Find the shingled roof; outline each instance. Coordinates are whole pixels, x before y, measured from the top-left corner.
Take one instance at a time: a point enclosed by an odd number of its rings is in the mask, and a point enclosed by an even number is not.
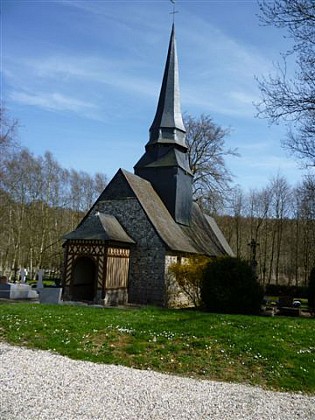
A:
[[[118,221],[114,216],[108,214],[104,214],[97,212],[97,213],[88,217],[84,219],[81,223],[75,230],[64,236],[64,239],[69,240],[93,240],[110,241],[122,243],[133,244],[135,243],[133,239],[128,235]]]
[[[183,231],[178,223],[176,223],[160,198],[150,183],[142,178],[127,171],[120,169],[122,175],[123,175],[147,216],[160,238],[165,244],[168,249],[175,251],[190,253],[194,253],[198,252],[190,239]]]
[[[219,228],[214,220],[208,216],[204,215],[197,203],[194,203],[193,208],[191,224],[189,227],[176,223],[170,214],[162,201],[149,182],[140,177],[120,168],[110,184],[115,183],[115,179],[122,176],[126,181],[137,199],[160,238],[164,243],[167,249],[172,251],[213,256],[228,255],[233,255],[233,253],[223,236]],[[102,201],[102,195],[105,202],[107,196],[102,194],[99,200]]]

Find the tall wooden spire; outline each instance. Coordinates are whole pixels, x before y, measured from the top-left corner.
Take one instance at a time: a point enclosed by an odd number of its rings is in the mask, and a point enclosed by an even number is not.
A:
[[[165,68],[156,114],[150,129],[150,139],[148,145],[151,145],[156,143],[171,144],[176,144],[181,147],[187,149],[185,141],[185,129],[182,118],[180,103],[179,76],[178,71],[178,64],[174,25],[173,23],[171,34]]]
[[[178,66],[174,24],[173,23],[170,39],[165,68],[156,113],[152,124],[150,128],[150,135],[149,140],[145,147],[146,152],[134,167],[136,175],[148,180],[159,195],[176,222],[186,225],[190,223],[192,200],[192,174],[189,167],[185,137],[186,131],[183,123],[180,105],[180,98]]]

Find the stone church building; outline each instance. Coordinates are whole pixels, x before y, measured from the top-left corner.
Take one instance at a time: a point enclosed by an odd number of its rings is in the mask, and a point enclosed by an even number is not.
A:
[[[192,186],[193,176],[189,167],[185,131],[180,108],[180,98],[177,55],[174,28],[173,24],[161,89],[155,117],[149,131],[149,140],[145,146],[145,152],[134,167],[134,174],[122,169],[119,170],[75,230],[66,235],[64,244],[65,260],[63,287],[64,299],[78,300],[102,303],[109,305],[129,303],[170,306],[177,303],[168,289],[168,275],[167,270],[170,263],[181,260],[192,255],[219,256],[233,254],[229,246],[213,218],[203,213],[192,197]]]

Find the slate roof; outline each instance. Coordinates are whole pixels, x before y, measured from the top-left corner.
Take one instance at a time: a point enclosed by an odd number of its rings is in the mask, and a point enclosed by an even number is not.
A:
[[[113,215],[98,213],[84,219],[78,227],[73,231],[65,235],[63,239],[70,240],[93,240],[110,241],[123,243],[130,244],[135,244],[134,240],[128,235],[118,221]]]
[[[229,255],[233,255],[233,252],[226,241],[222,233],[213,218],[211,218],[203,213],[197,203],[193,203],[191,224],[189,227],[176,223],[166,208],[164,204],[149,182],[136,175],[122,169],[118,170],[125,178],[138,200],[157,233],[168,249],[174,251],[212,256]]]
[[[110,240],[128,243],[135,243],[113,215],[98,214],[94,217],[92,211],[98,203],[114,200],[122,200],[132,197],[136,197],[156,232],[168,250],[181,253],[208,255],[208,256],[233,255],[232,251],[214,220],[204,214],[196,203],[193,204],[190,225],[186,226],[176,222],[171,215],[150,182],[125,170],[120,169],[105,189],[88,213],[75,230],[64,237],[66,239],[91,239]],[[150,139],[146,146],[146,152],[135,166],[135,171],[150,180],[155,186],[154,177],[158,176],[155,168],[168,167],[179,167],[192,176],[186,153],[185,130],[180,109],[180,99],[178,65],[174,26],[173,24],[161,89],[157,108],[154,120],[150,128]],[[175,200],[179,200],[178,193],[181,200],[191,203],[191,194],[188,198],[183,196],[186,190],[187,178],[184,186],[181,190],[177,190]],[[173,180],[167,177],[159,179],[158,185],[164,185]],[[143,173],[142,169],[148,171],[152,167],[154,178]],[[127,231],[129,226],[124,226]],[[189,187],[191,181],[189,177]],[[161,189],[157,188],[161,193]]]
[[[233,252],[217,224],[213,218],[203,213],[197,203],[193,203],[191,222],[190,226],[182,226],[182,229],[185,233],[193,242],[198,252],[209,256],[234,255]]]
[[[147,145],[151,145],[155,143],[162,143],[177,144],[181,147],[187,149],[187,146],[185,142],[185,135],[186,131],[183,123],[180,104],[179,76],[176,44],[175,35],[175,28],[173,23],[163,78],[158,104],[155,116],[152,124],[150,128],[150,139]]]
[[[197,253],[196,249],[187,236],[182,230],[180,225],[176,223],[162,201],[149,182],[138,176],[121,169],[120,170],[139,202],[143,209],[156,231],[158,235],[165,244],[168,249],[175,251],[190,253]]]
[[[192,175],[187,156],[178,150],[176,149],[171,149],[161,157],[157,159],[153,154],[145,153],[135,166],[135,170],[139,167],[153,168],[154,167],[179,167],[187,172]]]

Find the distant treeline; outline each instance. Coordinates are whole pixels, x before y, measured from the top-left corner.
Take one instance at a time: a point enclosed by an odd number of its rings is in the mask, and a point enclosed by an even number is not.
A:
[[[38,268],[44,268],[55,277],[60,276],[63,262],[62,237],[66,233],[74,229],[105,187],[107,180],[105,175],[99,174],[93,176],[81,171],[63,169],[48,151],[43,157],[36,157],[25,149],[20,149],[8,154],[1,162],[0,183],[0,241],[0,272],[15,278],[20,268],[28,268],[30,278],[35,278]],[[313,178],[306,178],[302,184],[292,188],[283,177],[278,176],[264,188],[245,194],[239,189],[233,189],[223,211],[215,216],[225,236],[236,255],[248,260],[253,258],[252,249],[249,245],[252,240],[257,244],[256,248],[257,274],[262,284],[306,286],[311,268],[315,265],[315,183]]]
[[[231,196],[228,211],[229,215],[224,215],[217,218],[219,224],[236,255],[250,260],[252,258],[250,242],[254,240],[257,245],[256,250],[257,274],[262,284],[282,284],[306,286],[311,269],[315,264],[315,180],[311,177],[306,178],[298,187],[290,187],[284,177],[278,176],[270,182],[268,186],[260,190],[253,191],[246,195],[241,190],[235,190]]]
[[[97,174],[93,177],[85,172],[63,169],[48,151],[43,157],[36,157],[25,149],[19,149],[9,154],[1,161],[0,184],[0,239],[1,243],[0,252],[0,272],[7,275],[12,279],[17,279],[20,268],[28,268],[28,278],[35,278],[38,268],[44,268],[55,276],[60,276],[63,261],[62,238],[64,234],[74,229],[81,219],[83,214],[90,208],[106,184],[106,176],[102,174]]]

